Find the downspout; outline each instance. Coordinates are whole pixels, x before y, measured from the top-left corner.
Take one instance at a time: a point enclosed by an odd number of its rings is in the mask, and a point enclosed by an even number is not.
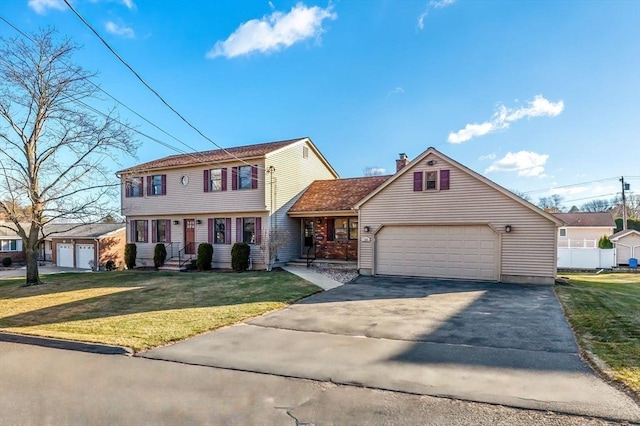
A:
[[[96,271],[100,271],[100,242],[98,238],[94,238],[95,243],[96,241],[97,247],[97,262],[95,262],[96,264]],[[95,257],[95,254],[94,255]]]

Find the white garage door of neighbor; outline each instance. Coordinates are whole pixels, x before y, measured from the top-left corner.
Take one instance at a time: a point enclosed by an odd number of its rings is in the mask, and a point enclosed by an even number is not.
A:
[[[376,238],[376,273],[383,275],[415,276],[462,279],[498,280],[499,241],[498,236],[489,226],[389,226],[382,228]]]
[[[74,267],[73,250],[73,245],[71,244],[57,243],[57,266],[64,267]]]
[[[76,247],[76,259],[77,263],[76,267],[82,269],[91,269],[92,267],[90,262],[94,261],[94,244],[78,244]]]

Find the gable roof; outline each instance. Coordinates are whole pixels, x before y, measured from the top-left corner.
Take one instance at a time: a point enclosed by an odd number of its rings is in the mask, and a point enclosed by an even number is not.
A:
[[[156,169],[173,168],[194,165],[263,157],[267,154],[297,142],[310,139],[305,137],[293,139],[255,144],[229,148],[175,155],[165,157],[144,163],[121,170],[116,173],[118,175],[125,173],[129,173],[147,171]]]
[[[311,184],[289,210],[290,213],[333,212],[346,211],[351,211],[355,204],[376,188],[389,179],[391,175],[385,176],[377,176],[315,181]]]
[[[609,237],[610,241],[617,241],[624,237],[628,235],[635,234],[639,235],[640,237],[640,232],[636,230],[632,229],[628,229],[626,230],[622,230],[613,234],[613,235]]]
[[[556,217],[564,222],[566,227],[602,227],[615,228],[616,226],[615,222],[611,214],[606,212],[577,212],[575,213],[551,213]]]
[[[51,224],[45,225],[44,234],[47,235],[47,239],[52,238],[99,238],[111,233],[126,229],[126,223],[99,223],[87,224],[67,223],[65,224]]]
[[[356,204],[355,208],[358,209],[380,192],[390,185],[401,176],[408,172],[419,163],[425,159],[429,155],[433,155],[449,163],[461,171],[477,179],[492,188],[547,219],[561,226],[563,222],[554,216],[548,213],[485,177],[468,168],[460,163],[441,153],[433,147],[429,148],[396,173],[389,179],[370,193],[363,199]]]

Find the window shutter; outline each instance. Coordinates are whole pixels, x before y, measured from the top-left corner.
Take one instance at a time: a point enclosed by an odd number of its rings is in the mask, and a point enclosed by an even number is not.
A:
[[[258,167],[259,166],[255,165],[251,167],[252,179],[252,183],[251,185],[252,189],[257,189],[258,187]]]
[[[440,190],[449,190],[450,176],[450,171],[447,169],[440,171]]]
[[[221,189],[223,191],[227,191],[227,168],[222,168],[221,171],[221,178],[222,182]]]
[[[166,220],[165,227],[165,239],[167,243],[171,243],[171,220]]]
[[[210,219],[212,218],[208,219],[208,242],[212,245],[214,241],[213,237],[214,233],[214,219]]]
[[[232,190],[237,190],[238,188],[238,167],[232,167]]]
[[[231,218],[226,218],[225,221],[225,244],[231,244]]]
[[[241,242],[244,240],[243,239],[242,218],[236,218],[236,242]]]
[[[334,241],[335,231],[335,219],[331,218],[332,219],[327,219],[327,233],[326,237],[327,241]]]
[[[420,172],[414,172],[413,183],[413,191],[423,191],[423,172],[419,171]]]
[[[124,182],[125,188],[125,197],[130,197],[131,195],[132,190],[131,185],[132,187],[132,182],[128,181],[125,178]]]
[[[204,176],[203,181],[204,179],[204,186],[203,184],[204,189],[204,193],[209,192],[210,188],[210,170],[206,169],[208,170],[204,170]]]
[[[143,195],[143,180],[144,179],[140,178],[138,180],[138,193],[141,198]]]
[[[255,237],[256,244],[260,245],[261,243],[261,234],[262,230],[261,217],[255,217],[255,227],[256,239]]]
[[[150,196],[152,195],[152,176],[147,176],[147,195]]]
[[[166,174],[163,174],[161,177],[161,195],[166,195]]]
[[[152,220],[152,243],[156,243],[157,241],[157,220]]]
[[[144,238],[143,240],[146,244],[148,241],[148,220],[144,220]]]
[[[130,220],[130,241],[131,243],[135,243],[136,241],[136,220],[132,220],[131,222]]]

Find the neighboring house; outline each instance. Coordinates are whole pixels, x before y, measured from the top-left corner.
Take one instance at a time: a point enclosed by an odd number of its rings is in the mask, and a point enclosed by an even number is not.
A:
[[[562,221],[564,225],[558,229],[558,247],[563,248],[597,248],[599,239],[603,236],[611,236],[617,227],[611,214],[606,212],[577,212],[575,213],[552,213],[554,216]]]
[[[633,258],[637,260],[640,259],[640,232],[636,230],[631,230],[629,229],[620,231],[612,235],[610,239],[613,244],[616,251],[616,261],[617,265],[629,265],[629,260]]]
[[[300,220],[288,217],[287,212],[306,187],[316,180],[335,179],[339,176],[309,138],[301,138],[181,155],[175,155],[138,165],[118,172],[122,182],[122,214],[126,216],[128,241],[137,244],[137,266],[153,265],[153,247],[160,242],[166,245],[169,257],[189,257],[195,255],[199,243],[208,242],[214,245],[213,267],[230,268],[232,243],[243,241],[250,244],[252,265],[257,269],[264,269],[270,257],[283,262],[300,256]],[[268,237],[277,235],[283,243],[270,249],[275,253],[269,253]]]
[[[104,223],[84,224],[65,223],[67,224],[46,224],[43,230],[44,239],[39,248],[39,260],[51,262],[55,265],[83,269],[102,269],[109,260],[113,260],[118,267],[122,267],[125,239],[125,224],[121,223],[110,224]],[[0,227],[0,258],[11,257],[14,262],[23,262],[25,258],[21,239],[15,231],[6,228]],[[29,229],[30,224],[23,224],[24,229]]]
[[[378,275],[417,276],[498,281],[520,283],[554,284],[556,273],[557,228],[563,222],[434,149],[429,148],[374,190],[356,205],[361,233],[358,262],[360,273]]]

